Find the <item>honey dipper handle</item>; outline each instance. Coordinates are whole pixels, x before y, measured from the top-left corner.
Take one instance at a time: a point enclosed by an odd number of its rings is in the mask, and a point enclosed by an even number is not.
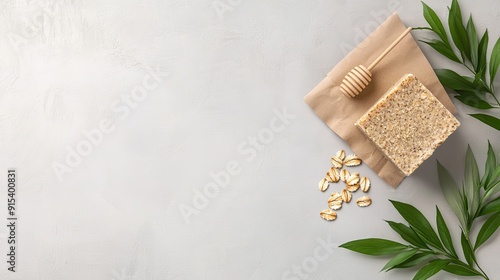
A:
[[[367,69],[370,71],[396,46],[412,29],[412,27],[408,27],[391,45],[368,66]]]

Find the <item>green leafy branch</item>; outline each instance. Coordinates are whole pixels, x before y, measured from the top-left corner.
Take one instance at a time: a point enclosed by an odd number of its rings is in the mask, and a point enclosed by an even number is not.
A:
[[[390,201],[402,217],[406,220],[407,224],[390,221],[386,221],[392,229],[398,233],[409,244],[404,244],[386,239],[372,238],[357,240],[340,245],[340,247],[368,255],[395,255],[382,269],[382,271],[421,266],[413,279],[427,279],[442,270],[460,276],[476,276],[489,279],[477,261],[476,252],[497,230],[500,225],[500,197],[496,196],[500,191],[500,164],[497,160],[491,144],[489,143],[484,175],[480,177],[476,160],[469,146],[466,152],[464,181],[460,189],[447,170],[438,162],[438,172],[440,185],[444,195],[450,207],[456,215],[460,225],[461,247],[465,260],[461,259],[458,255],[449,228],[439,209],[436,205],[436,219],[437,233],[425,216],[414,206],[398,201]],[[476,237],[472,239],[471,230],[475,224],[482,224]],[[481,217],[487,217],[486,221],[476,221]]]
[[[495,94],[494,81],[500,62],[500,38],[498,38],[493,48],[489,61],[487,59],[487,53],[489,37],[487,28],[479,39],[471,14],[465,26],[463,22],[461,10],[457,0],[452,0],[451,8],[449,8],[448,24],[452,41],[449,40],[448,34],[436,13],[427,5],[423,1],[423,14],[425,19],[428,23],[430,27],[418,27],[413,29],[429,30],[433,32],[438,38],[431,40],[420,40],[444,56],[449,59],[464,66],[472,75],[470,76],[463,76],[449,69],[435,69],[436,74],[443,85],[457,93],[454,97],[464,104],[477,109],[486,110],[496,110],[500,109],[500,102]],[[471,114],[469,115],[488,125],[500,131],[500,119],[488,114]],[[489,64],[489,83],[487,78],[488,67]],[[458,56],[455,49],[459,52]]]

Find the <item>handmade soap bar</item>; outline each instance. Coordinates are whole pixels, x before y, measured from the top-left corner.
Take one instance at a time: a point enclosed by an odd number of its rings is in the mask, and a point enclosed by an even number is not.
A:
[[[355,123],[378,147],[406,176],[414,172],[434,151],[438,146],[446,140],[448,136],[456,130],[460,123],[424,85],[412,74],[407,74],[399,81],[367,112]]]

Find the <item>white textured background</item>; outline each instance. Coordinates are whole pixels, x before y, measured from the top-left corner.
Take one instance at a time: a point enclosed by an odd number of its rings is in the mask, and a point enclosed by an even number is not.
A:
[[[104,279],[109,280],[184,279],[300,279],[292,267],[317,264],[304,272],[303,279],[409,279],[411,274],[400,271],[378,273],[388,258],[370,258],[334,247],[346,241],[373,236],[397,238],[382,219],[401,220],[387,199],[394,199],[412,203],[434,220],[434,205],[439,205],[450,224],[457,224],[437,185],[436,158],[460,179],[467,142],[471,144],[483,169],[488,138],[500,153],[499,133],[466,116],[472,111],[456,102],[462,127],[425,164],[396,190],[387,186],[366,166],[358,167],[359,172],[372,178],[372,206],[364,210],[350,203],[340,211],[337,221],[329,223],[319,218],[318,212],[326,207],[327,194],[318,191],[317,184],[329,167],[329,157],[339,149],[349,150],[346,144],[316,117],[302,99],[345,54],[347,49],[361,39],[396,8],[407,26],[424,26],[420,1],[369,1],[323,0],[309,1],[181,0],[73,1],[69,0],[15,1],[0,2],[0,180],[4,183],[7,167],[17,167],[19,179],[18,273],[9,273],[5,263],[7,228],[0,226],[1,279]],[[98,128],[100,121],[112,120],[116,130],[103,136],[91,151],[58,179],[53,168],[55,163],[65,164],[69,149],[74,149],[85,140],[84,132]],[[488,26],[491,39],[499,36],[500,1],[484,0],[478,4],[462,0],[462,11],[475,15],[476,27],[482,31]],[[230,183],[205,201],[198,194],[212,179],[209,173],[222,171],[232,160],[239,164],[238,174],[230,176]],[[285,110],[295,117],[258,150],[250,147],[251,138],[267,132],[275,112]],[[500,277],[497,258],[500,239],[497,234],[479,253],[480,263],[493,280]],[[150,85],[143,100],[126,105],[122,100],[146,85]],[[422,47],[432,64],[441,67],[454,67],[426,47]],[[333,243],[324,259],[313,259],[320,245],[320,240]],[[428,0],[429,4],[445,19],[447,1]],[[0,211],[6,214],[6,188],[1,183]],[[229,9],[219,14],[214,6],[223,4]],[[457,279],[442,272],[436,279]],[[429,35],[423,32],[412,32],[418,39]],[[188,207],[193,211],[189,217],[182,214]],[[157,70],[156,81],[150,73]]]

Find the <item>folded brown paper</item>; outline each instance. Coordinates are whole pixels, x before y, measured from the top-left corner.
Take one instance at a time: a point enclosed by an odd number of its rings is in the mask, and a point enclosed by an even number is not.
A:
[[[305,101],[314,111],[331,129],[348,143],[353,151],[371,168],[392,187],[397,187],[405,176],[354,124],[374,104],[404,75],[408,73],[414,74],[443,104],[452,113],[456,112],[455,108],[429,63],[411,35],[409,34],[372,70],[372,80],[365,90],[354,98],[349,98],[340,92],[340,85],[345,75],[353,68],[358,65],[368,65],[392,43],[406,28],[397,14],[393,14],[341,61],[337,64],[313,90],[305,96]]]

